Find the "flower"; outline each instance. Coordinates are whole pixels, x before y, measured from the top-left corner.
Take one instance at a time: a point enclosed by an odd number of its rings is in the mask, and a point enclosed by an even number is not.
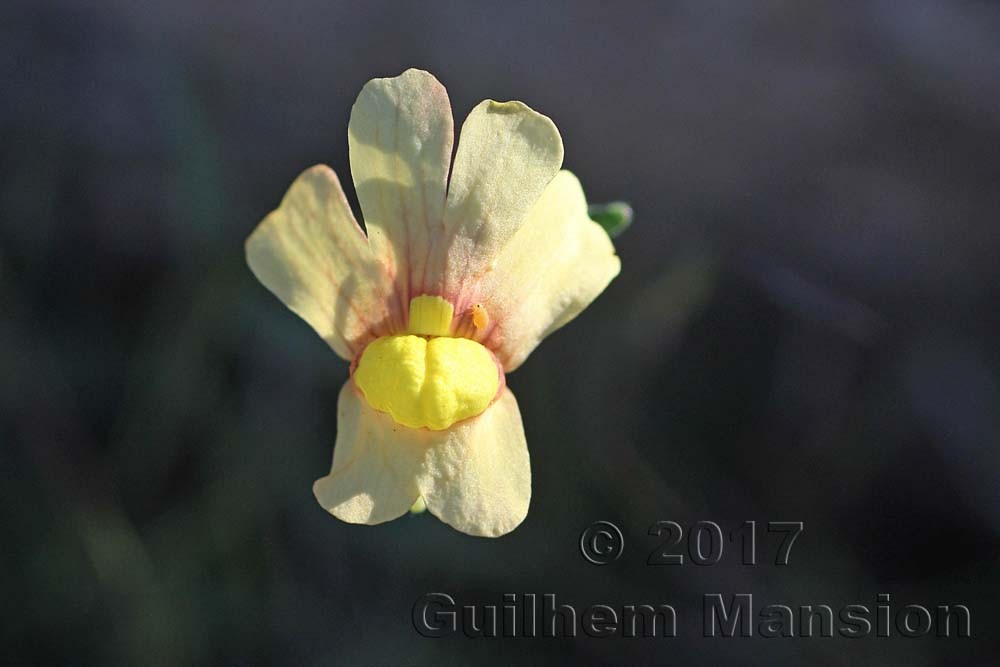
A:
[[[338,427],[331,472],[313,485],[316,498],[332,515],[351,523],[375,524],[400,517],[420,499],[431,513],[457,529],[471,535],[498,536],[512,531],[526,516],[531,494],[530,463],[520,412],[505,379],[544,338],[579,314],[619,272],[620,264],[608,235],[588,217],[585,197],[576,176],[560,169],[563,157],[562,139],[551,120],[519,102],[484,101],[474,108],[464,123],[452,170],[453,120],[446,90],[431,74],[412,68],[396,78],[373,79],[364,86],[352,110],[348,131],[351,169],[368,235],[357,223],[334,172],[323,164],[308,169],[292,184],[278,208],[261,222],[245,243],[248,264],[261,283],[316,330],[338,355],[351,362],[351,377],[339,392]]]

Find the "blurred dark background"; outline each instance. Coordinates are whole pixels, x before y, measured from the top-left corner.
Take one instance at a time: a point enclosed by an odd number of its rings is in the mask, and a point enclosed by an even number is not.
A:
[[[1000,8],[987,2],[749,3],[689,1],[664,3],[264,2],[124,2],[6,4],[0,23],[0,521],[0,635],[5,662],[90,664],[507,664],[521,662],[720,664],[991,664],[996,658],[1000,490],[998,484],[1000,285]],[[310,484],[328,470],[336,428],[335,401],[348,369],[313,332],[258,284],[244,264],[242,242],[303,168],[326,161],[349,183],[346,131],[351,104],[365,81],[415,66],[430,70],[448,87],[458,123],[481,98],[521,99],[553,118],[564,136],[567,167],[579,175],[592,201],[629,200],[638,216],[617,242],[623,273],[578,320],[546,341],[508,381],[519,398],[532,456],[534,497],[528,519],[499,541],[466,537],[424,514],[369,529],[341,524],[316,505]],[[502,593],[547,592],[576,607],[670,602],[679,612],[677,639],[425,639],[410,626],[413,601],[433,590],[466,602],[500,603]],[[707,639],[700,637],[701,595],[755,593],[755,603],[868,605],[887,592],[895,605],[966,604],[973,615],[971,639]],[[644,560],[659,542],[645,532],[657,519],[739,526],[743,521],[796,520],[806,525],[785,568],[770,564],[773,537],[763,536],[758,566],[742,566],[731,543],[716,566],[648,567]],[[622,559],[598,569],[578,554],[579,532],[599,518],[621,525],[627,545]]]

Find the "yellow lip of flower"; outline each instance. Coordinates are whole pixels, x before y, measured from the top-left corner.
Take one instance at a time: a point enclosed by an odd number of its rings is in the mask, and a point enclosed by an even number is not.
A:
[[[443,430],[462,420],[481,414],[495,397],[501,384],[502,373],[492,354],[481,344],[469,339],[449,336],[454,309],[448,301],[438,296],[422,295],[410,300],[408,334],[379,337],[365,348],[358,361],[353,378],[369,405],[377,410],[390,414],[397,423],[412,428]]]
[[[496,395],[500,385],[498,369],[489,351],[479,343],[465,338],[438,337],[428,338],[408,334],[378,338],[365,348],[354,374],[354,380],[369,404],[377,410],[390,414],[397,423],[412,428],[445,429],[457,422],[481,414]]]
[[[453,159],[454,125],[446,90],[431,74],[411,69],[399,76],[366,83],[352,110],[348,131],[351,169],[366,228],[357,223],[335,173],[322,164],[305,171],[291,186],[278,208],[265,218],[246,241],[247,262],[258,279],[315,330],[354,370],[337,399],[338,430],[330,473],[314,483],[315,497],[324,508],[345,522],[375,524],[405,515],[419,498],[433,515],[471,535],[498,536],[512,531],[526,516],[531,495],[530,461],[518,405],[503,376],[517,368],[541,340],[579,314],[617,274],[621,265],[605,232],[587,216],[586,200],[577,178],[561,168],[562,141],[552,121],[519,102],[483,101],[468,114]]]

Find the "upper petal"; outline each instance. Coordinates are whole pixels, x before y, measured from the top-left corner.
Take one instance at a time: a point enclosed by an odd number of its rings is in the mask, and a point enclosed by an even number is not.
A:
[[[585,196],[577,178],[568,171],[561,171],[548,186],[516,234],[498,256],[495,266],[477,287],[475,298],[483,303],[489,313],[491,325],[479,338],[495,353],[507,372],[517,368],[542,339],[575,317],[599,295],[620,270],[620,261],[608,236],[600,226],[589,218]]]
[[[531,494],[530,462],[520,413],[514,395],[505,386],[499,398],[479,416],[459,423],[446,431],[436,432],[435,441],[427,450],[418,482],[421,493],[430,512],[456,529],[471,535],[495,537],[508,533],[518,526],[527,515]]]
[[[401,317],[387,304],[386,295],[392,290],[387,274],[371,254],[365,234],[354,219],[335,173],[326,165],[317,165],[307,170],[294,181],[278,208],[267,216],[247,239],[245,246],[247,262],[258,279],[287,306],[310,324],[317,333],[343,358],[350,359],[371,339],[389,328],[390,320]]]
[[[411,297],[422,292],[432,239],[441,234],[448,173],[453,143],[453,121],[447,91],[430,73],[411,68],[398,77],[371,80],[363,88],[352,110],[348,132],[351,168],[372,250],[395,276],[398,298],[405,311]]]
[[[338,401],[337,435],[331,472],[314,483],[313,491],[321,506],[340,519],[351,523],[376,524],[396,518],[407,512],[419,495],[417,478],[426,447],[420,431],[397,425],[389,416],[371,409],[352,381],[348,380],[341,390]]]
[[[488,99],[475,107],[463,125],[449,186],[445,214],[445,235],[435,247],[434,264],[440,267],[439,283],[433,288],[455,300],[457,313],[467,306],[463,291],[492,264],[500,251],[519,229],[526,215],[560,168],[563,157],[562,141],[557,129],[550,119],[519,102],[499,103]]]

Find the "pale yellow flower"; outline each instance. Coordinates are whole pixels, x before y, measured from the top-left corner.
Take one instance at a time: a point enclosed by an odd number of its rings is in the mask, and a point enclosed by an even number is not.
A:
[[[351,377],[339,393],[337,434],[331,472],[313,485],[316,498],[325,509],[346,522],[376,524],[402,516],[420,499],[431,513],[460,531],[473,535],[498,536],[513,530],[525,518],[532,493],[529,457],[518,405],[504,376],[518,367],[541,340],[579,314],[618,273],[621,265],[603,228],[590,220],[579,180],[561,168],[564,148],[553,121],[519,102],[482,101],[465,120],[452,169],[453,123],[447,91],[430,73],[411,69],[396,78],[374,79],[364,86],[352,111],[348,131],[351,168],[368,235],[357,224],[334,172],[323,164],[307,170],[292,185],[278,208],[265,218],[246,241],[247,262],[257,278],[351,364]]]

